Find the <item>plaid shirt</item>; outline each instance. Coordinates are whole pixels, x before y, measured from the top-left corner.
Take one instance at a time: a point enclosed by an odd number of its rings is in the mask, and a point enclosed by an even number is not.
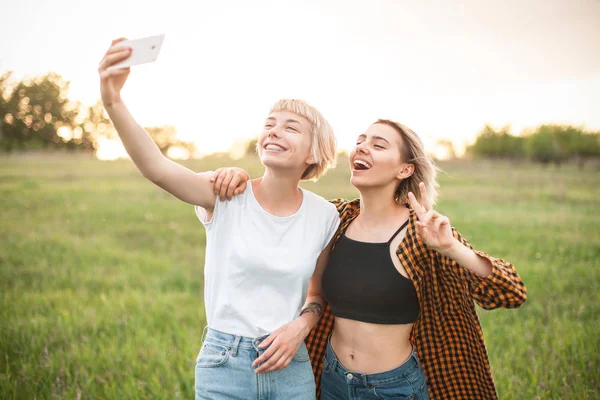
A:
[[[416,289],[420,306],[419,316],[412,329],[411,340],[415,345],[426,377],[431,400],[444,399],[498,399],[491,373],[482,331],[473,300],[485,309],[520,307],[526,299],[526,289],[513,265],[503,260],[491,257],[482,252],[474,250],[476,254],[490,260],[494,270],[488,278],[479,276],[460,266],[452,260],[426,247],[416,234],[416,213],[411,208],[407,231],[396,253]],[[328,338],[333,329],[334,319],[328,304],[320,321],[306,339],[317,384],[317,397],[319,397],[322,366]],[[336,242],[360,211],[360,200],[333,200],[340,214],[341,223],[335,238]],[[472,249],[471,245],[453,227],[453,234],[460,242]]]

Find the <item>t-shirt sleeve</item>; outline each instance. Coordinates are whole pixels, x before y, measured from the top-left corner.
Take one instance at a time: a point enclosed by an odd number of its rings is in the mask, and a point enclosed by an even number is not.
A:
[[[196,205],[194,207],[195,213],[197,217],[207,230],[216,224],[216,220],[218,220],[219,216],[223,211],[219,210],[227,206],[226,205],[225,202],[220,200],[220,196],[216,196],[215,205],[210,219],[208,219],[208,211],[204,208],[200,206]]]
[[[325,234],[325,239],[323,245],[321,249],[324,250],[327,246],[333,237],[337,230],[340,224],[340,219],[338,211],[336,207],[332,204],[328,202],[327,207],[326,227]]]

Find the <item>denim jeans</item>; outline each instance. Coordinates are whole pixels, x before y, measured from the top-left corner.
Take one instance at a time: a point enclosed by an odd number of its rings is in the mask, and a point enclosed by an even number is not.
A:
[[[397,400],[404,399],[429,400],[425,377],[414,349],[409,359],[397,368],[384,372],[372,374],[362,374],[349,371],[338,360],[330,344],[328,342],[322,374],[321,400],[371,400],[384,399]]]
[[[252,364],[266,349],[259,349],[258,345],[267,337],[251,338],[233,335],[205,328],[203,344],[196,361],[195,372],[195,400],[218,400],[222,399],[233,400],[288,400],[292,399],[307,400],[314,400],[316,391],[314,377],[309,359],[308,351],[304,341],[288,366],[281,370],[259,374],[255,374]]]

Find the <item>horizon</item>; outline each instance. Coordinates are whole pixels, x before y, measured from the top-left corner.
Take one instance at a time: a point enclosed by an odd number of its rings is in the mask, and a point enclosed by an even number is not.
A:
[[[21,2],[6,5],[6,16],[26,15],[32,29],[0,44],[0,70],[13,70],[15,79],[55,72],[71,83],[68,97],[89,107],[99,98],[97,65],[113,37],[126,36],[132,38],[167,33],[157,62],[134,68],[122,96],[141,126],[175,125],[182,140],[194,141],[201,153],[224,152],[256,136],[271,104],[280,97],[304,98],[320,110],[334,127],[340,151],[351,148],[357,135],[378,117],[400,121],[415,131],[431,150],[438,140],[450,140],[459,155],[486,124],[497,129],[510,124],[512,134],[520,135],[524,130],[551,123],[572,125],[600,131],[600,47],[599,2],[585,1],[580,3],[531,1],[526,4],[513,0],[500,3],[469,0],[459,4],[440,2],[431,8],[418,2],[377,1],[366,4],[334,0],[323,3],[308,1],[297,3],[260,1],[249,4],[239,1],[223,4],[170,2],[168,7],[159,2],[105,2],[102,8],[70,0],[64,0],[31,8]],[[0,30],[5,38],[24,27],[18,18],[9,18]],[[116,155],[123,148],[107,143],[103,151]]]

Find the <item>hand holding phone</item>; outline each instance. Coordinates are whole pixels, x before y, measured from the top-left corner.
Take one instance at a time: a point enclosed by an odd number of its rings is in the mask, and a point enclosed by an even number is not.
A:
[[[158,57],[165,35],[161,34],[162,35],[153,36],[132,40],[127,40],[119,42],[119,46],[131,48],[131,53],[129,57],[107,68],[107,70],[119,69],[155,61]]]

